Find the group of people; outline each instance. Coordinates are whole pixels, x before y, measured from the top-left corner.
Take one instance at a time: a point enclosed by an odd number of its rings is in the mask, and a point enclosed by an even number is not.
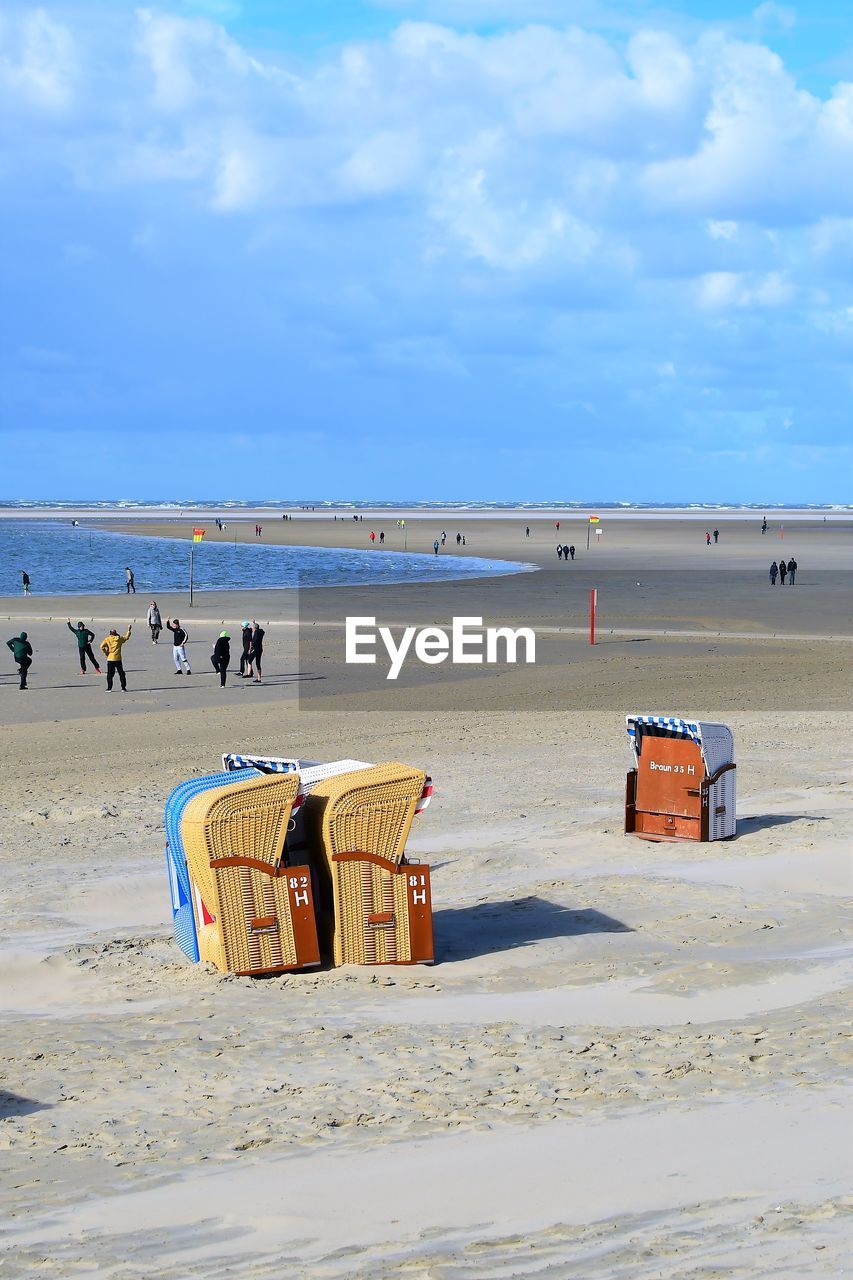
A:
[[[240,661],[240,676],[262,684],[262,665],[265,631],[257,621],[243,620],[241,629],[242,649]],[[100,643],[99,649],[106,660],[106,690],[111,693],[117,676],[122,691],[127,691],[127,680],[122,657],[123,646],[132,638],[132,623],[122,635],[113,627]],[[81,676],[88,675],[87,662],[98,676],[102,673],[102,667],[92,647],[96,634],[81,620],[74,625],[69,617],[66,625],[75,637]],[[186,648],[188,632],[179,619],[166,618],[166,628],[171,634],[175,676],[192,675]],[[6,642],[19,669],[19,689],[28,689],[28,675],[33,661],[33,649],[26,630]],[[210,661],[220,680],[220,686],[225,687],[231,657],[229,632],[223,630],[216,639]],[[146,616],[153,644],[157,644],[163,628],[162,618],[156,601],[152,601]]]
[[[576,549],[574,545],[567,545],[558,543],[556,547],[558,559],[568,562],[570,559],[574,561]]]
[[[789,585],[794,585],[795,581],[798,564],[792,556],[787,562],[783,559],[778,563],[774,560],[770,567],[769,574],[769,578],[771,585],[776,585],[778,577],[782,585],[786,585],[786,578]]]
[[[706,545],[710,547],[713,538],[714,545],[718,543],[720,534],[718,529],[714,529],[713,534],[711,532],[706,530],[705,537]]]

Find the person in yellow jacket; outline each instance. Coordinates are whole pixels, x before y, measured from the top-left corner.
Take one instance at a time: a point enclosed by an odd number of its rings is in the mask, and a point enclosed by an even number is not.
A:
[[[125,673],[122,660],[122,647],[130,639],[133,625],[129,624],[125,636],[120,636],[116,629],[111,630],[101,643],[100,648],[107,658],[107,691],[112,692],[114,676],[118,673],[122,691],[126,691],[127,686]]]

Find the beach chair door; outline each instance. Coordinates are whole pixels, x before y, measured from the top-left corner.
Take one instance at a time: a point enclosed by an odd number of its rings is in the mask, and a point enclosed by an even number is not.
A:
[[[644,734],[638,763],[635,810],[635,832],[652,838],[699,839],[701,832],[701,786],[704,776],[704,763],[699,745],[693,739],[678,737],[674,738]]]

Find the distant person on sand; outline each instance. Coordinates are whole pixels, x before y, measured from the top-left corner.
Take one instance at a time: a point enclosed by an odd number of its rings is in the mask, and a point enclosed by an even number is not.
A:
[[[570,551],[569,545],[565,544],[563,546],[563,558],[565,563],[568,563]]]
[[[254,666],[254,682],[262,683],[262,661],[265,630],[254,620],[251,635],[251,646],[249,660],[251,665],[249,674],[251,675],[251,666]]]
[[[563,549],[562,544],[558,543],[556,548],[557,556],[558,554],[558,559],[562,560],[563,553]]]
[[[126,569],[126,593],[130,594],[131,593],[135,594],[136,592],[133,570],[128,566]]]
[[[14,660],[19,667],[20,679],[19,687],[22,691],[28,688],[27,674],[32,662],[32,647],[28,640],[26,631],[22,631],[19,636],[14,637],[6,642],[8,647],[12,652]]]
[[[31,594],[30,589],[30,577],[26,571],[21,571],[23,593],[26,597]]]
[[[384,531],[380,531],[379,539],[380,545],[384,544],[385,534],[384,536]]]
[[[456,539],[457,546],[461,546],[461,540],[462,536],[461,533],[457,532]]]
[[[784,559],[779,564],[779,572],[781,585],[785,585],[786,576],[788,571],[788,567]]]
[[[575,552],[576,548],[573,544],[569,546],[569,554],[572,561],[574,561],[575,556]]]
[[[186,675],[191,675],[190,665],[187,656],[185,647],[188,637],[186,630],[181,625],[179,619],[174,619],[174,624],[167,618],[166,627],[172,633],[173,643],[173,657],[176,669],[174,674],[179,675],[185,674],[182,667],[186,668]]]
[[[100,675],[100,666],[93,653],[91,645],[95,638],[95,633],[88,629],[82,621],[78,621],[77,627],[73,626],[69,617],[67,621],[68,629],[74,634],[77,642],[80,667],[80,675],[87,675],[86,662],[87,656],[95,670]]]
[[[788,560],[788,567],[789,585],[794,585],[796,572],[798,567],[797,563],[793,557]]]
[[[711,536],[710,531],[706,531],[705,538],[706,536],[706,545],[709,546],[711,545]]]
[[[245,676],[252,677],[253,673],[252,668],[250,654],[252,643],[252,624],[247,620],[243,620],[241,627],[241,636],[242,648],[239,666],[240,674],[241,678]]]
[[[442,530],[441,537],[441,546],[444,546],[446,543],[446,531]]]
[[[766,515],[763,520],[761,531],[762,535],[765,535],[768,527],[767,522]]]
[[[529,526],[526,526],[525,536],[528,538],[530,537],[530,530]]]
[[[437,557],[439,550],[439,541],[436,539],[434,542],[434,553]]]
[[[715,544],[718,543],[719,537],[719,530],[715,529],[713,532],[713,539]]]
[[[216,641],[211,656],[211,663],[220,676],[220,687],[225,687],[226,683],[227,670],[230,663],[230,637],[227,631],[222,631]]]
[[[770,584],[776,585],[777,578],[779,571],[779,567],[774,559],[770,567],[769,574]]]
[[[107,692],[112,691],[115,674],[118,674],[122,691],[126,691],[127,686],[125,672],[123,667],[122,654],[123,645],[131,638],[132,624],[129,624],[126,634],[122,636],[113,628],[102,642],[100,648],[107,658]]]
[[[162,618],[156,601],[152,600],[147,612],[147,623],[151,632],[152,643],[157,644],[159,641],[159,635],[162,629]]]
[[[375,532],[371,530],[369,536],[369,538],[372,544],[376,543],[375,542],[375,536],[376,538]]]

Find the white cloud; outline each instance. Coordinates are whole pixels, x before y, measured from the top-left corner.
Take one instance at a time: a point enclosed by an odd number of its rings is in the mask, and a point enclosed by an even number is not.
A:
[[[724,311],[734,309],[767,308],[779,308],[790,302],[794,295],[794,288],[780,273],[772,272],[762,275],[747,273],[721,271],[706,273],[700,278],[698,286],[698,300],[701,307],[711,311]]]
[[[738,236],[738,225],[736,221],[709,219],[706,224],[708,233],[712,240],[732,241]]]
[[[20,18],[0,18],[0,89],[16,102],[55,113],[67,108],[72,101],[76,69],[74,42],[68,27],[53,20],[44,9],[39,8]]]
[[[777,3],[773,0],[765,0],[753,10],[753,18],[758,29],[763,33],[773,34],[778,32],[785,33],[789,32],[795,27],[797,19],[796,11],[792,7]]]

